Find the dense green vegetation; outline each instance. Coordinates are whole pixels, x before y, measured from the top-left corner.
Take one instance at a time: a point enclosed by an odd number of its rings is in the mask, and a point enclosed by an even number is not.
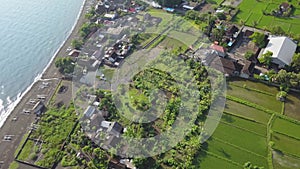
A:
[[[82,132],[80,124],[78,124],[70,137],[70,141],[68,145],[66,147],[63,153],[63,157],[61,161],[61,165],[64,167],[76,166],[79,168],[87,168],[91,169],[106,168],[108,167],[109,157],[106,151],[103,150],[96,145]],[[78,153],[80,154],[78,157]]]
[[[59,67],[59,71],[62,73],[67,74],[73,73],[75,67],[75,63],[74,62],[71,58],[72,57],[58,57],[55,61],[55,65],[58,69]]]
[[[42,117],[38,124],[38,128],[32,132],[32,134],[28,137],[31,138],[27,141],[18,158],[20,160],[29,161],[37,165],[50,168],[56,163],[60,161],[62,157],[62,146],[66,140],[74,125],[76,121],[77,117],[74,112],[75,110],[72,104],[69,108],[51,109],[46,112]]]

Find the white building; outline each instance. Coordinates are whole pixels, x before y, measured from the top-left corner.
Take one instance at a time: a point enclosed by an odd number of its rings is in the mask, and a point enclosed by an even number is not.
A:
[[[297,47],[297,44],[295,43],[290,39],[287,37],[282,36],[278,37],[269,37],[269,41],[270,40],[266,48],[264,49],[263,54],[264,54],[268,51],[272,52],[273,53],[272,58],[272,62],[279,65],[279,68],[283,68],[286,65],[290,65],[291,62]]]

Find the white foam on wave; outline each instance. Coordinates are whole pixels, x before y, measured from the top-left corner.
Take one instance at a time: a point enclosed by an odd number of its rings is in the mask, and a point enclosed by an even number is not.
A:
[[[55,58],[55,57],[61,49],[66,42],[69,37],[74,30],[76,25],[78,22],[81,14],[82,14],[84,6],[86,2],[86,0],[84,0],[82,5],[81,6],[80,11],[78,14],[75,22],[68,34],[66,38],[62,43],[58,49],[56,51],[47,65],[43,70],[42,73],[37,75],[34,79],[33,83],[28,87],[26,89],[23,93],[19,93],[14,101],[11,101],[10,97],[7,98],[7,102],[8,102],[5,106],[3,100],[0,99],[0,128],[2,127],[8,117],[14,109],[22,99],[30,90],[35,83],[39,80],[41,80],[42,74],[46,73],[45,72],[49,67]],[[2,84],[1,88],[3,89],[4,87]]]
[[[4,100],[0,99],[0,111],[1,113],[2,109],[4,109],[3,101]]]
[[[33,85],[40,79],[41,79],[42,75],[43,74],[38,74],[35,78],[33,83],[28,87],[26,89],[23,93],[19,93],[14,101],[13,102],[9,96],[8,96],[6,100],[8,100],[7,101],[6,105],[3,105],[3,101],[1,99],[2,103],[2,110],[0,105],[0,128],[1,128],[10,114],[21,100],[24,96],[25,95],[29,92]],[[1,101],[0,104],[1,106]]]

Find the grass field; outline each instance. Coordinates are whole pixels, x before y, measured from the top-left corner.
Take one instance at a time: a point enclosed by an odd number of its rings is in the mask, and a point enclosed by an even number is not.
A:
[[[238,147],[233,146],[225,143],[220,140],[215,139],[211,139],[208,143],[208,151],[213,153],[224,158],[226,158],[229,160],[231,160],[238,163],[242,165],[248,161],[250,161],[256,165],[265,167],[266,169],[267,167],[267,161],[265,158],[265,157],[257,155],[248,151],[243,150]]]
[[[184,44],[185,46],[189,46],[195,43],[200,35],[201,35],[198,30],[198,27],[193,26],[193,23],[178,16],[170,14],[160,10],[154,9],[150,9],[147,13],[154,17],[161,18],[161,22],[157,25],[156,26],[148,27],[146,31],[148,33],[160,33],[164,30],[169,27],[169,31],[165,32],[168,37],[178,40]]]
[[[281,118],[276,118],[274,121],[272,126],[272,130],[276,131],[280,133],[283,133],[292,137],[298,138],[300,141],[300,125],[283,119]]]
[[[167,47],[165,48],[171,49],[175,49],[180,47],[184,50],[187,49],[188,46],[187,46],[180,41],[179,40],[168,37],[167,37],[158,45],[160,46]]]
[[[240,166],[235,165],[225,160],[223,160],[212,155],[206,154],[205,155],[201,154],[199,155],[202,157],[196,158],[198,163],[197,167],[202,169],[216,169],[222,166],[222,168],[235,169],[242,169],[242,167]]]
[[[195,36],[194,36],[188,33],[176,31],[175,30],[171,30],[173,31],[168,32],[168,36],[177,40],[181,41],[184,45],[189,46],[193,44],[197,39],[199,37]]]
[[[253,133],[248,131],[233,127],[226,124],[220,123],[215,131],[213,135],[213,138],[221,139],[222,141],[230,143],[239,146],[240,148],[249,150],[254,153],[258,154],[262,156],[266,156],[267,154],[266,138]]]
[[[249,131],[256,133],[259,135],[264,136],[266,136],[267,132],[266,125],[252,121],[241,118],[233,115],[227,114],[223,114],[221,121],[223,123],[225,123],[234,126],[238,128],[242,128]]]
[[[290,94],[287,96],[287,100],[285,104],[285,109],[284,114],[288,116],[296,119],[300,121],[300,98],[299,94]]]
[[[176,16],[166,12],[160,11],[162,10],[154,9],[150,9],[150,10],[146,12],[148,13],[153,17],[161,18],[162,19],[160,23],[157,26],[153,27],[149,27],[146,31],[146,32],[153,33],[159,33],[168,26],[169,26],[172,21],[174,21],[174,19]]]
[[[270,110],[272,110],[279,113],[281,112],[282,106],[281,102],[277,101],[275,96],[272,96],[257,92],[243,88],[231,85],[227,87],[227,94],[230,95],[246,100],[262,106]]]
[[[234,22],[239,23],[241,20],[245,22],[246,25],[250,26],[254,26],[253,23],[257,21],[257,25],[255,27],[262,29],[266,29],[265,28],[269,29],[274,26],[276,25],[281,26],[286,33],[289,33],[300,34],[300,29],[296,29],[300,27],[300,18],[298,17],[300,13],[300,9],[297,0],[293,0],[289,3],[293,4],[296,9],[293,15],[297,17],[283,18],[276,17],[269,15],[263,15],[263,11],[269,13],[278,8],[280,4],[285,1],[279,0],[269,0],[263,1],[249,0],[245,0],[240,3],[238,7],[240,11],[239,12],[233,19]]]
[[[297,140],[287,136],[274,132],[273,131],[271,140],[275,143],[273,148],[281,151],[285,154],[290,154],[295,156],[300,157],[300,140]]]
[[[225,111],[227,111],[230,113],[236,114],[252,120],[254,120],[260,123],[267,124],[268,120],[272,116],[262,111],[257,110],[253,108],[241,104],[228,100],[227,99],[226,104]]]
[[[208,142],[208,151],[222,157],[240,164],[246,159],[242,157],[246,156],[250,161],[256,165],[268,168],[267,158],[268,150],[267,133],[271,134],[271,141],[274,142],[273,149],[273,164],[274,168],[298,168],[294,166],[300,166],[299,160],[296,156],[300,157],[300,125],[297,124],[289,120],[283,119],[278,117],[277,113],[275,115],[275,119],[271,121],[270,120],[271,114],[256,109],[245,104],[226,99],[225,113],[224,113],[220,123],[212,137]],[[246,101],[266,108],[280,113],[283,104],[277,101],[275,97],[278,92],[278,89],[264,84],[240,79],[236,79],[228,82],[227,90],[227,94]],[[295,117],[300,108],[299,105],[300,97],[293,95],[289,95],[285,107],[285,114],[288,115],[288,112],[293,112]],[[240,149],[240,157],[235,155],[236,151],[235,149]],[[272,128],[268,131],[267,125],[269,121]],[[274,152],[280,152],[278,156],[274,156]],[[249,152],[246,154],[244,156],[244,152]]]
[[[99,68],[101,69],[100,70],[105,76],[108,81],[111,81],[115,71],[115,69],[112,69],[108,67],[104,66]]]
[[[232,84],[243,87],[245,85],[250,88],[253,88],[263,91],[270,93],[273,93],[274,95],[275,96],[279,90],[275,87],[269,86],[262,83],[256,82],[251,81],[243,79],[235,79],[237,80],[229,81],[228,83],[229,85]]]
[[[29,159],[30,154],[34,152],[34,142],[30,140],[28,140],[25,145],[20,154],[19,155],[18,159],[24,161],[28,161]]]

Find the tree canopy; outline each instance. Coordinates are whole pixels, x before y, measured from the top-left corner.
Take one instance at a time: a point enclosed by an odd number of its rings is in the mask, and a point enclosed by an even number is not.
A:
[[[300,53],[297,53],[293,56],[291,66],[293,70],[293,71],[298,72],[300,72]]]
[[[265,41],[264,41],[265,39],[265,35],[262,33],[258,32],[254,32],[250,37],[255,44],[259,47],[261,48],[265,46]]]
[[[252,51],[247,51],[244,56],[245,58],[249,60],[254,54]]]
[[[74,39],[75,40],[72,40],[71,44],[73,48],[77,49],[81,49],[83,45],[83,41]]]
[[[67,73],[65,74],[72,73],[74,71],[74,67],[75,67],[73,60],[69,57],[60,57],[56,59],[55,64],[56,67],[60,69],[58,70],[62,73]]]
[[[263,56],[259,58],[259,62],[268,66],[270,66],[272,59],[272,55],[274,54],[270,51],[267,51],[266,53],[262,55]]]

